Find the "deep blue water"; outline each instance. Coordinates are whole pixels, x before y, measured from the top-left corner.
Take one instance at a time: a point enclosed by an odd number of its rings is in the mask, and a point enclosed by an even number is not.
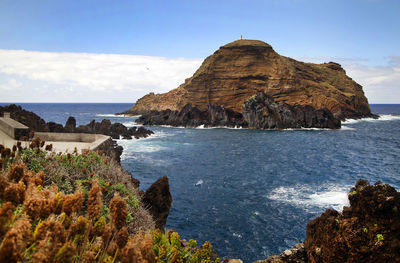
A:
[[[383,116],[380,120],[347,121],[341,130],[309,130],[261,131],[241,129],[190,129],[159,127],[151,127],[155,132],[155,136],[145,139],[118,142],[124,147],[122,165],[141,181],[141,188],[145,189],[158,178],[165,175],[169,177],[174,202],[166,226],[176,230],[185,238],[194,238],[202,242],[206,240],[211,241],[214,247],[221,256],[227,258],[240,258],[247,262],[265,258],[273,254],[277,254],[299,242],[304,240],[307,222],[317,216],[327,208],[331,207],[340,209],[347,204],[347,192],[357,179],[364,178],[373,183],[379,180],[400,189],[400,105],[371,105],[372,112]],[[79,124],[87,123],[92,119],[100,120],[106,118],[132,126],[135,118],[121,117],[113,117],[112,113],[124,111],[129,108],[131,104],[21,104],[25,109],[35,111],[47,121],[65,122],[69,115],[76,116]]]

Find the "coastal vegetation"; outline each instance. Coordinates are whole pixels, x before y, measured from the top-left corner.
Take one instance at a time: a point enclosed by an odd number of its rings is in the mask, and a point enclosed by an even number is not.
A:
[[[55,153],[47,150],[39,139],[34,139],[28,148],[22,148],[20,143],[11,149],[0,146],[1,157],[0,164],[0,262],[174,262],[220,262],[218,258],[212,257],[212,245],[208,242],[201,246],[197,246],[197,242],[193,240],[187,242],[181,239],[178,233],[171,231],[164,233],[154,227],[154,220],[141,202],[141,193],[133,183],[131,177],[116,161],[97,152],[88,151],[70,154]]]

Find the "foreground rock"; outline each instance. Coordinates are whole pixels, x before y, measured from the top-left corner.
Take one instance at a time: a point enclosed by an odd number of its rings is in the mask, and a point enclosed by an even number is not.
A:
[[[160,229],[160,230],[164,231],[166,223],[167,218],[172,204],[172,197],[169,188],[169,183],[168,178],[165,176],[159,179],[150,186],[146,191],[142,199],[145,206],[153,217],[154,219],[156,228]]]
[[[378,182],[374,185],[370,185],[367,180],[359,180],[356,184],[350,191],[348,195],[350,203],[350,207],[344,207],[342,213],[335,210],[329,209],[320,216],[308,223],[305,242],[297,244],[291,249],[286,250],[278,256],[272,256],[264,260],[257,261],[254,263],[281,263],[286,262],[309,263],[348,263],[352,262],[357,263],[361,262],[365,263],[388,262],[400,262],[400,193],[389,185]]]
[[[379,182],[374,185],[369,185],[368,181],[363,180],[359,180],[349,194],[350,207],[345,207],[342,214],[334,210],[328,210],[319,217],[308,224],[305,243],[307,254],[310,262],[400,262],[400,194],[392,187],[388,185],[384,185]]]
[[[147,113],[154,110],[160,112],[167,109],[179,112],[189,103],[195,108],[202,112],[208,110],[209,105],[218,105],[226,109],[241,113],[243,103],[260,91],[272,97],[279,104],[285,103],[289,105],[311,106],[317,110],[325,108],[330,111],[339,119],[368,117],[372,116],[370,108],[361,86],[347,76],[345,71],[339,64],[331,62],[322,64],[306,63],[282,56],[275,52],[271,46],[261,41],[253,40],[238,40],[221,47],[212,55],[205,59],[201,66],[194,75],[177,88],[167,93],[161,94],[151,93],[141,98],[124,114],[131,114],[135,115]]]
[[[137,122],[146,125],[164,125],[188,127],[196,127],[200,126],[209,127],[240,127],[256,129],[275,129],[298,128],[329,128],[334,129],[342,127],[339,119],[335,118],[329,110],[325,109],[316,110],[310,106],[291,106],[287,104],[279,104],[275,102],[273,98],[261,92],[251,97],[244,103],[242,113],[236,112],[218,105],[209,105],[207,110],[200,110],[190,104],[185,105],[180,111],[165,110],[161,111],[152,111],[144,114],[136,120]]]

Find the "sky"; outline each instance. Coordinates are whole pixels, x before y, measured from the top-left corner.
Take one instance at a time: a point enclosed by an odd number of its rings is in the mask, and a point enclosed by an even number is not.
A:
[[[268,42],[279,54],[303,61],[319,63],[333,61],[341,63],[348,75],[361,85],[370,103],[400,103],[400,1],[396,0],[218,0],[145,0],[139,1],[129,0],[0,0],[0,102],[133,102],[149,92],[162,93],[177,87],[193,74],[203,60],[223,45],[243,37],[247,39],[256,39]]]

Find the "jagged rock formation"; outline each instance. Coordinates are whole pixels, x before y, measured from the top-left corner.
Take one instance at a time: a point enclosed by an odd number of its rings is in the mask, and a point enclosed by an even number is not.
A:
[[[145,138],[153,134],[153,132],[143,127],[138,127],[140,128],[134,127],[128,128],[120,123],[113,123],[109,120],[105,119],[100,122],[97,122],[93,120],[88,124],[79,126],[71,131],[73,132],[80,133],[97,133],[106,135],[110,136],[114,139],[120,139],[120,135],[124,139],[132,139],[132,137],[137,139],[141,138]],[[67,129],[69,124],[67,120],[66,126],[65,124],[65,129]]]
[[[126,114],[141,114],[151,111],[162,111],[168,109],[172,111],[181,111],[183,107],[189,103],[201,111],[207,110],[210,105],[218,105],[239,113],[242,111],[243,103],[258,92],[262,92],[274,98],[275,102],[279,104],[310,106],[316,109],[326,108],[339,118],[356,118],[372,116],[368,103],[361,86],[347,76],[345,71],[339,64],[331,62],[322,64],[305,63],[286,57],[282,56],[275,52],[271,46],[261,41],[253,40],[238,40],[223,46],[212,55],[205,59],[201,66],[194,75],[177,88],[167,93],[161,94],[150,93],[138,100]]]
[[[332,263],[351,263],[400,262],[400,193],[395,189],[389,185],[378,182],[374,185],[370,185],[368,181],[360,179],[350,191],[348,195],[350,203],[350,207],[344,207],[342,213],[335,210],[329,209],[320,216],[308,223],[305,242],[296,245],[291,249],[285,251],[278,256],[272,256],[265,260],[256,261],[255,263],[281,263],[285,262],[312,263],[323,263],[327,262]]]
[[[143,202],[154,219],[156,228],[160,229],[160,230],[164,231],[166,223],[167,218],[172,204],[172,197],[169,188],[169,183],[168,178],[165,176],[160,178],[149,187],[146,191],[142,199]]]
[[[202,111],[188,103],[179,111],[172,111],[168,109],[161,111],[153,111],[146,113],[138,118],[135,122],[145,125],[168,125],[178,127],[195,127],[202,126],[206,127],[223,126],[229,127],[242,126],[248,126],[243,120],[242,114],[233,111],[217,105],[209,105],[208,109]]]
[[[359,180],[349,194],[350,207],[345,207],[342,213],[332,210],[328,210],[319,217],[312,221],[307,226],[305,245],[308,256],[310,262],[400,262],[400,193],[388,184],[383,185],[379,182],[374,185],[370,185],[366,180]]]
[[[274,129],[297,128],[308,128],[312,127],[321,128],[340,128],[341,124],[339,119],[335,118],[331,112],[325,108],[316,110],[311,106],[291,106],[287,104],[279,104],[274,101],[273,98],[261,92],[259,92],[248,99],[244,104],[242,114],[215,104],[209,106],[207,110],[200,110],[190,104],[185,105],[180,111],[162,110],[164,111],[152,111],[144,114],[136,120],[137,122],[146,125],[164,125],[190,127],[196,127],[200,126],[209,127],[221,126],[226,127],[246,127],[254,129]]]
[[[261,92],[259,92],[244,103],[243,112],[243,118],[250,128],[261,129],[274,129],[297,128],[309,128],[313,127],[318,128],[340,128],[341,126],[340,120],[335,118],[331,112],[325,108],[316,110],[311,106],[299,106],[301,105],[292,106],[285,104],[279,104],[274,102],[273,98]]]

